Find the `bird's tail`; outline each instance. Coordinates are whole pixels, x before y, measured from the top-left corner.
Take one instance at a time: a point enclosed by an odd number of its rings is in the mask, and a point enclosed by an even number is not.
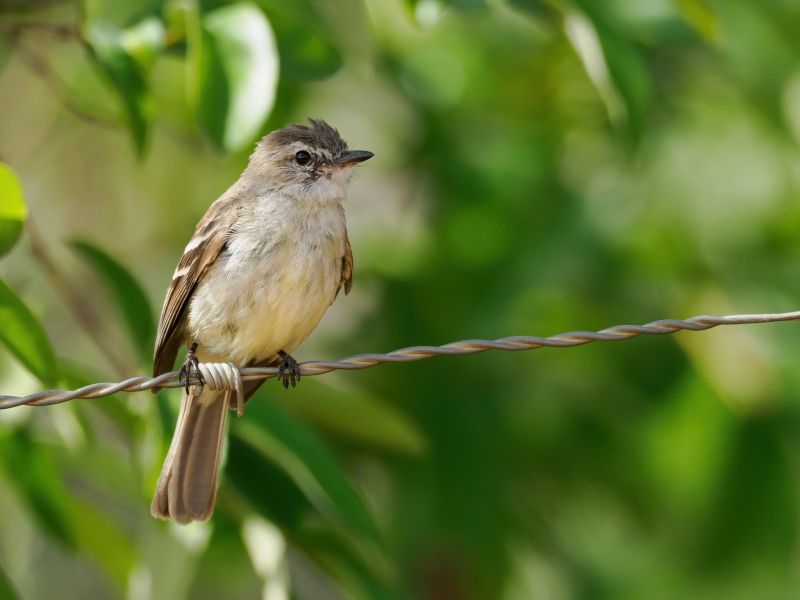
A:
[[[206,521],[212,516],[217,492],[221,450],[227,417],[230,395],[236,392],[206,390],[199,396],[193,396],[184,390],[179,417],[171,445],[160,475],[150,512],[155,518],[170,519],[182,524],[194,521]]]

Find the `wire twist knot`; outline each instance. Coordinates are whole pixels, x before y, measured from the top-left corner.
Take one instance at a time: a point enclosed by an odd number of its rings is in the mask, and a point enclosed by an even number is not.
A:
[[[237,415],[242,416],[244,412],[244,392],[242,375],[237,365],[233,363],[197,363],[200,383],[188,386],[192,396],[200,396],[203,392],[205,387],[212,391],[220,390],[230,392],[235,391],[237,398]],[[229,399],[229,392],[226,396],[226,403]]]

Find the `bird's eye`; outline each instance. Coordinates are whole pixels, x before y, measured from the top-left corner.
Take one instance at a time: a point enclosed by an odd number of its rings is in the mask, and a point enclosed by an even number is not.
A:
[[[300,165],[305,165],[312,159],[309,153],[305,151],[300,151],[295,154],[295,158],[296,162]]]

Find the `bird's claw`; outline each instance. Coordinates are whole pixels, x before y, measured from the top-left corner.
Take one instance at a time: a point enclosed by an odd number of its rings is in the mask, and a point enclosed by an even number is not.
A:
[[[199,369],[199,360],[195,353],[196,343],[189,351],[179,371],[179,381],[184,384],[185,389],[188,395],[190,386],[190,379],[194,376],[202,383],[202,378]]]
[[[295,359],[288,354],[284,354],[278,370],[278,381],[282,383],[285,389],[288,389],[290,383],[294,388],[301,378],[299,365]]]

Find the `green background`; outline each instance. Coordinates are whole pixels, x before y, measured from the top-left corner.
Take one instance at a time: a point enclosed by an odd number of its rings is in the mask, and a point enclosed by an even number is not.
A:
[[[258,136],[309,116],[330,121],[354,147],[376,153],[354,178],[346,208],[355,262],[354,292],[338,298],[312,336],[293,356],[302,361],[476,338],[550,334],[698,315],[791,311],[800,306],[800,4],[787,0],[306,0],[293,2],[0,0],[0,160],[11,167],[0,182],[0,249],[10,248],[26,218],[22,238],[0,264],[0,393],[17,395],[148,373],[156,318],[174,266],[206,207],[237,179]],[[0,412],[0,576],[19,598],[236,599],[548,599],[797,598],[800,593],[800,329],[783,322],[520,353],[492,352],[306,378],[292,391],[269,380],[241,419],[232,419],[216,513],[211,522],[182,528],[150,518],[149,503],[174,424],[179,393],[139,394]],[[11,204],[21,183],[28,213]]]

